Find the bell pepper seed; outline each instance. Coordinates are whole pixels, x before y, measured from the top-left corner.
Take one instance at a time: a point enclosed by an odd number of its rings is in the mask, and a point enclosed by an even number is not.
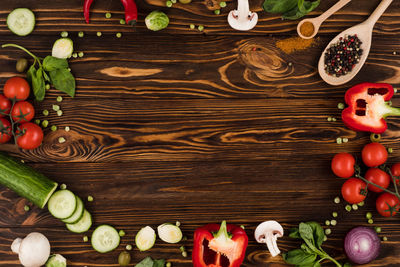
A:
[[[367,212],[366,215],[367,220],[368,219],[372,219],[372,213],[371,212]]]
[[[63,100],[62,96],[58,96],[56,100],[58,102],[62,102]]]
[[[166,1],[166,6],[168,7],[172,7],[173,4],[172,1]]]
[[[331,220],[330,223],[332,226],[336,226],[337,225],[337,221],[335,220]]]
[[[112,17],[112,14],[108,12],[105,14],[106,19],[107,18],[108,19]]]
[[[102,32],[98,32],[95,34],[99,37],[103,36],[102,35]]]
[[[124,235],[126,234],[124,230],[120,230],[118,233],[120,237],[126,236]]]
[[[219,5],[222,9],[223,8],[227,6],[226,2],[224,1],[222,2],[220,2]]]
[[[58,140],[59,143],[63,143],[66,142],[65,138],[63,137],[59,137]]]
[[[337,108],[338,106],[338,109],[342,110],[342,109],[346,108],[345,107],[344,103],[338,103]]]
[[[81,31],[78,33],[78,37],[82,37],[80,38],[84,37],[84,32]]]
[[[116,32],[116,37],[119,38],[123,37],[122,36],[122,33],[118,32],[117,34]]]
[[[369,219],[368,222],[368,224],[373,224],[374,223],[373,219]]]
[[[56,131],[57,130],[57,126],[56,125],[52,125],[51,127],[51,131]]]
[[[88,242],[88,236],[84,235],[86,236],[83,236],[83,240],[84,242]]]
[[[357,204],[353,204],[352,207],[353,210],[358,210],[358,205]]]
[[[339,204],[341,202],[340,197],[335,197],[334,202],[334,203]]]
[[[132,245],[128,244],[128,246],[127,244],[125,248],[127,248],[125,249],[129,251],[132,250]]]
[[[345,208],[346,211],[350,212],[352,209],[353,208],[349,205],[346,205]]]
[[[214,9],[214,14],[216,15],[220,15],[221,12],[220,9],[216,9],[215,11]]]
[[[62,33],[61,31],[61,37],[65,38],[68,37],[68,32],[67,31],[63,31]]]
[[[78,55],[79,57],[83,57],[84,56],[84,52],[79,52]]]
[[[47,110],[43,110],[43,112],[42,112],[44,116],[48,116],[49,115],[49,111]]]
[[[330,235],[331,234],[331,230],[332,229],[329,228],[325,229],[325,233],[326,235]]]
[[[43,120],[42,123],[42,125],[45,129],[47,127],[49,122],[47,120]]]
[[[203,25],[199,25],[198,28],[198,29],[200,32],[204,30],[204,26]]]
[[[25,205],[24,208],[25,211],[29,211],[30,209],[31,208],[27,205]]]
[[[61,191],[62,190],[68,189],[67,188],[66,184],[61,184],[60,187]]]
[[[121,25],[125,25],[126,23],[127,22],[123,19],[120,19],[120,23]]]
[[[58,110],[57,113],[58,116],[62,116],[63,113],[62,110]]]
[[[94,200],[93,196],[91,196],[89,195],[87,199],[90,203],[91,202]]]
[[[338,213],[337,212],[333,212],[332,215],[334,218],[338,217]]]

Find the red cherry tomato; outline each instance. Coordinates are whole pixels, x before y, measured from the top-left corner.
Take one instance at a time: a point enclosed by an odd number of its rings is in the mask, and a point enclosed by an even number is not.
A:
[[[331,168],[335,175],[342,178],[350,178],[354,173],[355,158],[350,154],[348,153],[337,153],[332,160],[331,164]]]
[[[390,185],[391,177],[385,172],[380,169],[376,168],[369,168],[365,174],[365,178],[369,181],[386,189]],[[373,192],[382,192],[383,190],[377,187],[370,184],[369,183],[368,188],[368,189]]]
[[[400,205],[400,201],[395,195],[385,192],[378,197],[376,201],[376,208],[379,213],[383,216],[385,217],[389,217],[393,216],[399,211]]]
[[[373,142],[375,143],[370,143],[365,146],[364,147],[362,151],[362,159],[365,165],[369,167],[376,167],[385,163],[388,157],[388,153],[386,149],[382,144]]]
[[[25,100],[29,97],[30,91],[30,87],[27,81],[24,79],[20,77],[14,77],[7,80],[4,86],[4,95],[9,99],[14,99],[14,98],[19,101],[24,100]]]
[[[1,144],[6,143],[11,139],[12,135],[11,123],[6,119],[4,118],[0,118],[0,142]]]
[[[34,116],[35,111],[33,106],[32,105],[32,104],[27,101],[20,101],[16,103],[15,103],[13,108],[11,112],[12,118],[14,122],[22,123],[24,122],[28,122],[32,120]]]
[[[9,114],[10,110],[12,106],[11,101],[4,96],[5,95],[0,95],[0,117],[4,117],[4,114]]]
[[[391,168],[391,172],[393,176],[395,176],[397,182],[395,182],[399,185],[400,185],[400,163],[398,163],[394,164]],[[399,178],[397,178],[398,176]]]
[[[17,143],[20,148],[25,149],[34,149],[38,147],[42,143],[43,137],[43,132],[41,128],[37,125],[35,123],[27,122],[22,124],[18,127],[25,133],[22,135],[17,137]],[[17,131],[17,134],[19,134],[19,131]]]
[[[356,204],[362,202],[366,197],[367,196],[361,193],[366,187],[366,183],[363,181],[359,179],[355,178],[350,178],[342,185],[342,189],[341,190],[342,196],[348,203],[352,204]]]

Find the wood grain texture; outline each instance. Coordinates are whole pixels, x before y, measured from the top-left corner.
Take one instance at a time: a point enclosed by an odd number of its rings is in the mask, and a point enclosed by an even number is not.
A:
[[[108,223],[127,232],[118,250],[107,254],[96,253],[89,244],[82,241],[83,235],[69,233],[60,221],[53,218],[47,211],[32,207],[27,213],[23,206],[29,203],[4,187],[0,187],[0,266],[19,266],[17,257],[9,251],[12,240],[36,230],[48,236],[54,252],[64,254],[70,266],[117,266],[117,256],[126,244],[132,244],[138,230],[148,224],[154,228],[161,223],[180,221],[187,240],[179,244],[167,244],[158,239],[155,247],[147,252],[132,251],[134,264],[147,256],[168,259],[175,266],[192,266],[190,258],[182,258],[178,247],[184,244],[191,255],[194,229],[204,224],[223,220],[245,226],[250,240],[243,266],[286,266],[281,257],[271,258],[264,245],[255,243],[253,232],[258,223],[271,219],[279,221],[287,232],[301,221],[313,220],[323,223],[335,211],[339,212],[338,224],[323,247],[339,260],[344,260],[342,244],[346,232],[354,226],[367,225],[364,214],[369,211],[374,214],[375,225],[383,227],[381,236],[387,236],[378,259],[367,266],[400,266],[400,227],[397,218],[381,218],[374,210],[375,194],[369,197],[364,207],[350,213],[344,210],[345,203],[334,204],[333,199],[339,194],[342,181],[330,172],[330,160],[335,152],[350,152],[360,158],[360,150],[369,140],[368,133],[357,133],[346,128],[340,120],[340,112],[337,108],[347,88],[360,82],[387,82],[400,86],[399,64],[400,60],[399,23],[400,3],[395,0],[376,26],[371,53],[366,65],[355,79],[346,85],[334,87],[323,83],[316,70],[317,61],[326,44],[340,31],[365,19],[380,1],[355,0],[323,24],[319,37],[311,48],[288,55],[276,48],[276,42],[294,36],[296,22],[280,20],[279,15],[265,14],[261,9],[262,0],[250,1],[252,10],[258,11],[260,22],[252,32],[238,32],[231,30],[226,22],[226,14],[236,6],[231,0],[220,16],[213,15],[202,0],[186,5],[176,4],[172,9],[165,8],[162,0],[139,1],[139,22],[135,32],[128,26],[119,24],[119,19],[124,17],[120,1],[96,0],[92,7],[91,25],[83,22],[81,0],[26,1],[2,0],[0,4],[0,43],[15,43],[23,45],[39,56],[46,56],[62,30],[69,31],[76,51],[84,51],[85,57],[70,60],[70,66],[77,79],[77,93],[74,99],[66,97],[60,105],[64,115],[59,118],[51,108],[60,92],[51,89],[42,103],[35,103],[36,117],[58,127],[58,131],[45,130],[45,140],[41,147],[32,151],[23,151],[10,144],[0,145],[0,149],[17,157],[55,181],[67,184],[69,188],[84,199],[91,194],[96,200],[85,205],[93,215],[95,225]],[[16,37],[7,30],[5,20],[9,10],[22,6],[32,8],[37,15],[37,27],[29,37]],[[382,144],[395,149],[389,163],[399,162],[400,157],[400,119],[388,118],[389,129],[382,135]],[[15,60],[24,55],[19,50],[0,49],[0,87],[15,74]],[[167,12],[171,20],[170,26],[162,32],[148,32],[143,25],[144,15],[157,8]],[[296,247],[300,244],[286,236],[277,241],[283,252]],[[336,1],[327,0],[309,17],[319,15]],[[206,25],[204,33],[187,29],[190,23]],[[337,137],[348,137],[349,143],[337,145]],[[110,10],[113,14],[112,19],[106,20],[103,15]],[[400,107],[400,100],[396,95],[392,105]],[[85,31],[85,38],[77,38],[78,31]],[[48,117],[41,115],[44,109],[51,110]],[[115,32],[123,32],[122,39],[115,38]],[[328,117],[338,118],[337,122],[327,122]],[[62,145],[57,140],[62,136],[67,140]],[[94,36],[97,31],[102,31],[103,37]],[[68,125],[72,131],[63,131]]]

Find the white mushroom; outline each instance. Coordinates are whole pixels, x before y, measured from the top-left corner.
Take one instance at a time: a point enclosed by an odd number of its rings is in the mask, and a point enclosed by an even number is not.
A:
[[[233,10],[229,12],[228,18],[228,22],[231,27],[237,30],[241,31],[245,31],[250,30],[256,26],[258,20],[258,16],[257,13],[249,11],[249,4],[248,0],[238,0],[238,6],[237,10]]]
[[[258,243],[266,243],[269,251],[270,252],[272,257],[274,257],[281,253],[278,247],[276,242],[278,237],[282,237],[284,233],[284,231],[282,227],[278,222],[274,221],[266,221],[258,225],[255,231],[255,238]]]
[[[14,240],[11,246],[12,251],[18,254],[20,262],[23,266],[28,267],[39,267],[45,264],[50,254],[50,244],[47,238],[41,233],[34,232],[27,235],[24,239],[18,238]]]

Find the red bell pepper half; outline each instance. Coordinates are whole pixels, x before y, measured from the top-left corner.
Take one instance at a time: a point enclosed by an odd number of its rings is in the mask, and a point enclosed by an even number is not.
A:
[[[137,6],[134,0],[121,0],[121,2],[124,6],[125,12],[125,19],[126,23],[133,26],[136,24],[138,15],[137,8]],[[90,9],[93,0],[85,0],[84,3],[84,15],[86,23],[89,23]]]
[[[235,225],[227,224],[224,220],[221,225],[215,224],[208,224],[197,229],[194,234],[194,244],[192,256],[193,266],[196,267],[239,267],[243,261],[245,256],[245,252],[248,244],[248,238],[245,231],[240,227]]]
[[[350,88],[345,95],[345,101],[348,107],[342,111],[342,119],[346,126],[353,130],[370,132],[380,134],[384,132],[387,128],[387,124],[385,120],[386,116],[400,116],[400,109],[391,106],[389,101],[394,94],[394,89],[390,84],[382,83],[362,83]]]

